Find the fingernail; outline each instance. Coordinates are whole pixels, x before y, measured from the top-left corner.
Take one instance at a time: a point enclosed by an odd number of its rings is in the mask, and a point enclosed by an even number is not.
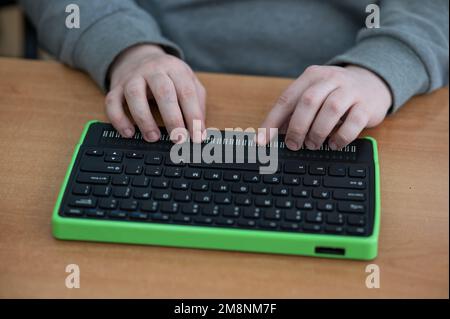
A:
[[[335,142],[331,141],[330,140],[328,144],[331,150],[337,150],[337,146]]]
[[[123,135],[124,137],[128,138],[132,137],[133,133],[133,132],[130,128],[126,128],[125,130],[124,128]]]
[[[180,144],[184,143],[187,139],[188,138],[184,135],[186,134],[179,134],[175,143],[178,144]]]
[[[145,132],[145,137],[147,141],[152,142],[156,142],[159,138],[159,134],[155,132],[151,131],[146,133]]]
[[[264,133],[263,132],[259,132],[261,133],[258,133],[257,138],[257,143],[260,145],[265,145],[266,143],[266,138]]]
[[[308,140],[305,143],[306,147],[310,150],[316,150],[317,148],[317,147],[312,141]]]
[[[202,135],[202,141],[206,140],[207,136],[207,131],[205,130],[203,130]]]
[[[289,139],[286,140],[286,144],[289,149],[295,151],[299,150],[299,148],[300,148],[298,143],[294,140],[289,138]]]

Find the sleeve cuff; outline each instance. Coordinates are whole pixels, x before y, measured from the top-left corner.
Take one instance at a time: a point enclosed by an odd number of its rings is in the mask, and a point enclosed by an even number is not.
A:
[[[107,74],[110,66],[116,57],[124,50],[134,45],[147,43],[160,45],[170,54],[183,58],[183,54],[180,48],[175,44],[165,38],[160,34],[158,26],[147,19],[144,19],[140,16],[135,16],[134,12],[126,11],[118,11],[100,19],[86,30],[81,36],[73,52],[74,64],[87,71],[97,84],[105,91],[108,89]]]
[[[403,104],[416,94],[426,92],[429,85],[427,72],[421,60],[407,45],[396,39],[384,36],[378,36],[363,40],[350,50],[332,59],[326,64],[335,65],[342,65],[351,64],[363,67],[375,73],[387,83],[391,91],[393,99],[393,104],[389,112],[394,112],[400,108]]]

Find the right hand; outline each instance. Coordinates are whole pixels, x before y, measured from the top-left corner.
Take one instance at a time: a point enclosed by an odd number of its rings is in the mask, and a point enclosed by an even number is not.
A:
[[[160,137],[160,131],[151,112],[148,100],[153,97],[157,104],[163,121],[169,133],[178,128],[187,128],[194,142],[199,143],[204,133],[205,127],[205,108],[206,92],[203,86],[188,65],[181,60],[164,52],[160,46],[146,44],[132,47],[122,52],[110,68],[110,90],[105,99],[106,113],[112,124],[123,137],[131,137],[135,134],[134,126],[126,114],[124,108],[125,100],[132,117],[142,133],[145,140],[149,142],[156,142]],[[194,133],[193,120],[201,120],[201,131]],[[188,137],[178,135],[177,140],[172,141],[179,143]]]

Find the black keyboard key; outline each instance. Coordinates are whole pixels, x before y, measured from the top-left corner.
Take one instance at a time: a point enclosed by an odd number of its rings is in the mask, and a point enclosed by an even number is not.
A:
[[[88,150],[84,153],[89,156],[93,156],[98,157],[103,156],[104,153],[103,150],[93,149],[89,150]]]
[[[138,176],[134,177],[132,182],[132,186],[142,187],[146,187],[148,186],[150,182],[150,178],[146,176]]]
[[[222,175],[223,174],[219,171],[216,171],[208,170],[204,172],[204,178],[207,180],[220,180]]]
[[[134,193],[134,198],[139,199],[150,199],[151,195],[151,191],[146,188],[139,188],[135,189],[133,193]]]
[[[267,209],[264,214],[264,218],[270,220],[280,220],[282,217],[282,210],[280,209]]]
[[[192,179],[200,179],[202,174],[201,175],[202,171],[198,169],[194,169],[188,168],[190,169],[186,169],[184,174],[185,178]]]
[[[334,204],[331,202],[323,201],[319,201],[317,204],[317,209],[323,211],[333,211],[334,209]]]
[[[314,202],[309,200],[297,200],[296,205],[297,208],[299,209],[306,210],[310,210],[314,208]]]
[[[320,177],[306,176],[303,179],[303,185],[306,186],[311,186],[315,187],[320,186]]]
[[[172,184],[172,188],[176,190],[188,190],[190,185],[188,182],[178,180],[174,180]]]
[[[273,221],[269,221],[263,220],[258,223],[259,227],[267,229],[276,229],[278,227],[278,223],[277,223]]]
[[[192,220],[190,216],[179,215],[175,215],[171,220],[177,223],[187,224],[191,223]]]
[[[124,210],[131,211],[137,210],[138,205],[138,201],[137,200],[127,199],[122,201],[121,200],[120,208]]]
[[[107,173],[114,174],[118,174],[122,172],[123,165],[121,164],[112,164],[94,161],[85,161],[81,166],[81,171],[88,172]]]
[[[347,227],[347,229],[346,229],[348,234],[353,235],[361,236],[365,235],[366,231],[364,227]]]
[[[85,212],[88,217],[100,218],[104,218],[106,216],[106,212],[104,210],[92,209],[87,209]]]
[[[302,213],[300,210],[297,210],[293,211],[286,211],[284,219],[287,221],[298,222],[302,220]]]
[[[123,211],[110,211],[108,214],[109,217],[113,219],[123,219],[127,218],[127,213]]]
[[[122,157],[123,155],[124,154],[120,151],[110,151],[105,155],[113,156]]]
[[[303,189],[299,188],[295,187],[297,188],[293,188],[292,192],[292,196],[297,197],[305,198],[309,198],[310,196],[310,191],[308,190]]]
[[[287,222],[284,222],[280,223],[280,228],[284,230],[292,231],[296,231],[300,229],[300,227],[298,223]]]
[[[153,213],[155,214],[151,214],[150,217],[153,220],[159,222],[166,222],[170,220],[170,216],[167,214],[157,213]]]
[[[363,204],[351,202],[339,202],[338,205],[338,210],[342,212],[357,213],[364,213],[366,209],[365,210],[365,205]]]
[[[176,214],[177,213],[179,208],[179,204],[178,203],[168,202],[164,202],[160,204],[160,209],[162,213]]]
[[[199,216],[194,218],[194,223],[204,225],[208,224],[212,224],[213,222],[213,218],[204,216]]]
[[[164,176],[171,178],[178,178],[182,176],[182,169],[179,167],[167,167],[165,170]]]
[[[130,219],[139,220],[146,220],[148,219],[148,215],[147,213],[139,212],[133,212],[129,213],[129,215]]]
[[[131,192],[132,192],[131,188],[127,187],[115,187],[113,190],[113,195],[114,197],[123,198],[127,198],[131,196]]]
[[[229,190],[229,188],[227,184],[217,183],[213,183],[212,186],[212,191],[215,192],[228,192]]]
[[[283,184],[288,185],[300,185],[301,179],[300,177],[293,175],[287,175],[283,176]]]
[[[155,190],[153,193],[153,199],[158,200],[160,200],[167,201],[171,199],[171,193],[170,191],[162,190]]]
[[[333,191],[333,199],[344,200],[363,201],[365,201],[366,198],[365,193],[356,191],[344,190],[337,190]]]
[[[145,164],[154,165],[160,165],[162,162],[163,156],[160,154],[154,153],[146,155]]]
[[[243,217],[246,218],[257,219],[261,217],[262,211],[260,208],[245,208],[243,212]]]
[[[225,206],[224,208],[223,206],[223,211],[222,215],[225,217],[238,217],[240,216],[241,208],[236,206]]]
[[[270,190],[270,188],[268,186],[264,185],[254,185],[252,188],[252,193],[255,194],[261,195],[265,195],[269,194]]]
[[[143,169],[142,165],[136,163],[133,163],[126,165],[125,173],[129,175],[138,175],[142,174],[143,170]]]
[[[215,203],[220,204],[227,205],[232,203],[232,199],[231,195],[225,194],[218,194],[214,196],[214,199]]]
[[[235,220],[228,218],[227,218],[220,217],[215,219],[215,223],[218,225],[231,226],[235,224]]]
[[[294,207],[294,202],[292,200],[288,199],[284,199],[278,198],[275,202],[275,206],[279,208],[290,208]]]
[[[245,174],[244,172],[243,178],[244,182],[249,183],[259,183],[260,181],[260,175],[256,173],[246,172]]]
[[[352,179],[340,177],[331,177],[325,176],[323,181],[325,187],[334,188],[339,188],[360,189],[365,189],[366,187],[366,183],[364,180],[358,179]]]
[[[326,225],[325,228],[325,232],[335,234],[340,234],[344,232],[344,227],[336,225]]]
[[[178,158],[176,162],[173,162],[170,158],[170,156],[167,156],[164,162],[166,164],[164,165],[171,166],[177,166],[181,167],[186,165],[181,158],[179,160]]]
[[[204,207],[202,211],[202,215],[209,216],[219,216],[221,211],[221,207],[217,206],[210,206]]]
[[[354,226],[365,226],[365,218],[364,216],[356,215],[350,215],[347,220],[348,224]]]
[[[161,167],[153,166],[147,166],[145,170],[145,175],[149,176],[158,177],[162,175],[162,169]]]
[[[345,218],[343,214],[335,213],[331,214],[327,214],[326,218],[326,222],[329,224],[336,225],[343,225],[345,221]]]
[[[146,212],[155,212],[157,211],[159,206],[158,202],[151,200],[141,201],[141,210],[145,211]]]
[[[152,183],[152,187],[155,188],[161,189],[165,189],[169,187],[169,181],[164,179],[153,179]]]
[[[208,182],[200,181],[194,181],[191,186],[191,189],[194,191],[199,191],[204,192],[208,191],[209,187],[209,183]]]
[[[317,224],[305,224],[303,225],[303,229],[306,233],[307,232],[317,233],[322,231],[322,226]]]
[[[118,205],[118,200],[114,199],[104,198],[106,199],[101,199],[99,202],[99,207],[105,209],[116,209]]]
[[[256,225],[256,221],[251,219],[242,219],[238,220],[238,225],[247,228],[254,228]]]
[[[330,165],[329,170],[329,175],[331,176],[342,177],[346,176],[346,170],[345,166],[339,165],[335,164],[337,165]]]
[[[78,208],[68,208],[64,210],[64,214],[70,216],[74,216],[79,217],[84,215],[83,210]]]
[[[243,195],[236,195],[235,200],[235,204],[239,206],[250,206],[252,203],[252,199],[250,197]]]
[[[187,192],[176,192],[174,196],[174,200],[178,202],[190,202],[192,198],[191,199],[191,194]]]
[[[91,186],[87,185],[77,184],[73,187],[72,193],[76,195],[89,195],[91,191]]]
[[[105,162],[119,163],[122,162],[122,156],[106,155],[104,159]]]
[[[322,223],[324,217],[322,212],[307,212],[305,218],[306,222],[313,223]]]
[[[142,153],[136,152],[127,152],[126,155],[127,158],[134,159],[143,159],[144,155]]]
[[[255,200],[255,206],[262,207],[271,207],[273,203],[271,198],[263,197],[256,197]]]
[[[314,198],[321,199],[329,199],[330,197],[330,191],[317,189],[315,189],[312,191],[312,195]]]
[[[207,194],[200,194],[198,193],[194,195],[194,198],[195,202],[200,203],[207,203],[211,202],[211,195]]]
[[[114,176],[112,180],[112,185],[125,186],[127,186],[129,183],[129,177],[127,176]]]
[[[77,182],[83,183],[96,184],[108,184],[111,178],[107,175],[100,174],[84,173],[80,173],[77,177]]]
[[[364,167],[356,166],[351,166],[349,169],[349,176],[352,177],[358,177],[362,178],[366,177],[366,170]]]
[[[309,168],[309,173],[312,175],[325,175],[326,173],[326,166],[325,166],[321,164],[311,164]]]
[[[225,171],[223,175],[223,179],[226,181],[232,181],[236,182],[240,180],[242,174],[233,172]]]
[[[263,175],[263,182],[269,184],[279,184],[281,180],[281,177],[278,175],[273,175],[269,174],[267,175]]]
[[[69,205],[73,207],[88,208],[92,208],[96,207],[97,201],[97,200],[92,198],[86,197],[74,197],[69,201]]]
[[[296,174],[305,174],[306,172],[306,165],[297,161],[285,161],[284,166],[284,171],[285,173]]]
[[[93,191],[93,195],[100,197],[107,197],[111,194],[112,188],[109,186],[102,186],[98,185],[94,187]]]
[[[196,215],[200,213],[200,206],[197,204],[186,204],[188,205],[183,205],[182,210],[183,213],[185,214],[192,215]]]
[[[275,196],[288,196],[289,194],[289,188],[288,188],[284,186],[274,186],[272,189],[272,194]]]
[[[242,184],[237,183],[232,185],[231,190],[234,193],[248,193],[249,189],[248,185]]]

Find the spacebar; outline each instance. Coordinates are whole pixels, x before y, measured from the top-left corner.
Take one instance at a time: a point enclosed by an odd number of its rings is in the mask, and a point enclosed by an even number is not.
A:
[[[211,164],[205,163],[190,163],[189,165],[190,167],[194,167],[210,169],[218,169],[233,170],[254,171],[259,171],[260,167],[266,166],[258,163],[209,163]]]

